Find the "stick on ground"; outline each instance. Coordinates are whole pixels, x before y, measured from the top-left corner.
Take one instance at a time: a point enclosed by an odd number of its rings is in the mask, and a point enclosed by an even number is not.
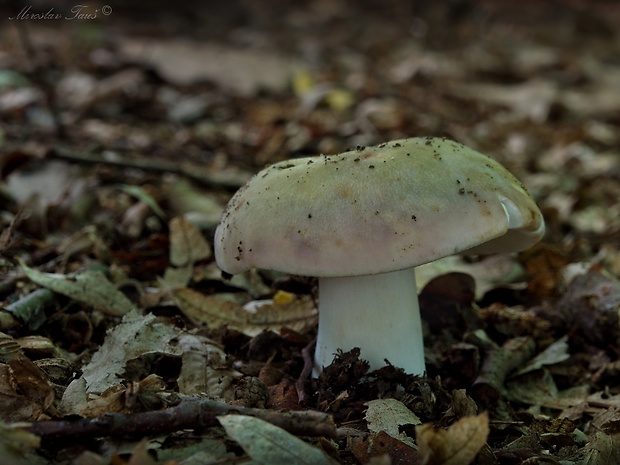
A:
[[[25,429],[41,437],[44,441],[55,440],[76,440],[101,437],[117,437],[136,436],[140,437],[165,434],[185,429],[201,429],[220,425],[217,416],[229,414],[238,414],[256,417],[278,426],[295,435],[312,436],[336,437],[336,427],[331,415],[316,411],[276,411],[254,408],[238,407],[208,399],[188,398],[177,405],[168,409],[131,414],[110,414],[88,419],[31,422]]]

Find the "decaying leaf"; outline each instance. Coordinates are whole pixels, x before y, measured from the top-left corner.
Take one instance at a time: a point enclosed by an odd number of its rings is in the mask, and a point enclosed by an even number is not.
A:
[[[368,423],[368,428],[370,432],[375,433],[382,431],[395,438],[403,442],[412,446],[414,445],[414,441],[401,431],[400,428],[407,425],[418,425],[422,423],[419,418],[399,400],[387,398],[389,399],[376,399],[363,404],[368,407],[365,416]]]
[[[204,324],[211,328],[226,326],[233,328],[250,336],[254,336],[265,330],[279,331],[283,327],[298,330],[315,323],[317,316],[317,310],[309,297],[303,297],[287,304],[268,304],[257,307],[255,312],[246,311],[239,303],[216,295],[205,295],[188,288],[183,288],[172,291],[178,306],[185,315],[197,324]]]
[[[90,270],[85,271],[74,276],[70,276],[56,273],[44,273],[29,267],[25,263],[20,262],[21,267],[28,278],[35,283],[61,294],[88,305],[106,314],[114,316],[122,316],[135,308],[132,302],[109,281],[102,272]]]
[[[24,383],[29,380],[16,380],[8,364],[0,364],[0,418],[5,421],[13,422],[20,421],[28,421],[38,419],[43,412],[43,406],[35,400],[27,397],[17,392],[20,382]],[[45,395],[41,396],[41,392],[37,392],[37,397],[41,400],[45,400]],[[30,385],[30,392],[35,387]]]
[[[180,393],[187,395],[206,394],[211,397],[229,401],[233,399],[234,395],[232,387],[234,381],[243,375],[232,368],[226,360],[226,355],[223,350],[208,341],[203,337],[187,334],[179,337],[179,344],[183,350],[181,371],[177,381]]]
[[[212,253],[211,247],[199,230],[192,223],[181,217],[175,217],[170,222],[170,263],[176,267],[182,267],[210,257]]]
[[[321,450],[310,445],[286,431],[263,420],[249,416],[239,415],[226,415],[218,417],[218,419],[230,437],[239,443],[244,450],[252,458],[252,463],[268,465],[288,465],[292,464],[307,465],[333,465],[337,463]]]
[[[197,442],[193,442],[183,445],[183,447],[177,447],[169,449],[163,448],[156,451],[157,457],[161,462],[169,463],[174,460],[185,465],[214,465],[219,463],[223,463],[227,459],[231,460],[235,457],[231,452],[227,452],[227,449],[224,440],[208,438],[203,437]]]
[[[107,334],[104,343],[84,368],[82,377],[86,383],[86,392],[94,392],[101,393],[121,382],[120,376],[124,371],[128,361],[148,353],[166,354],[173,356],[181,356],[182,350],[176,342],[181,332],[172,325],[157,321],[156,317],[151,314],[142,316],[136,311],[129,313],[123,318],[122,322]]]
[[[416,427],[416,442],[419,448],[419,452],[422,465],[469,465],[486,442],[489,432],[488,414],[484,412],[476,416],[462,418],[446,429],[435,429],[432,424],[424,424]]]
[[[607,465],[620,463],[620,434],[608,435],[602,432],[596,432],[586,447],[586,451],[584,459],[581,462],[582,465]]]
[[[25,357],[18,357],[8,362],[9,372],[11,383],[16,392],[34,401],[45,410],[49,408],[54,400],[54,392],[47,378],[41,369],[36,366],[35,364]]]
[[[365,440],[354,447],[352,452],[360,463],[371,465],[419,465],[419,458],[416,449],[393,437],[383,431],[371,435]]]
[[[170,231],[170,265],[165,271],[163,280],[169,286],[173,288],[182,287],[186,286],[190,281],[192,277],[194,269],[193,265],[197,262],[211,257],[212,253],[211,247],[201,233],[199,229],[183,217],[176,217],[171,220],[169,225]]]
[[[544,367],[542,366],[557,364],[570,358],[570,354],[568,352],[568,338],[565,336],[552,344],[534,358],[528,362],[525,366],[514,373],[515,376],[529,372]]]

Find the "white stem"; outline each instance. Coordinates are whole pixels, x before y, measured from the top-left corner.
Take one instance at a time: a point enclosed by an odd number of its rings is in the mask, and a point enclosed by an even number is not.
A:
[[[412,269],[374,275],[332,278],[319,278],[319,325],[315,357],[315,377],[326,366],[332,363],[334,356],[338,349],[346,351],[358,346],[361,351],[361,358],[369,361],[371,370],[385,366],[385,358],[393,365],[404,369],[406,373],[422,375],[425,370],[423,338],[414,270]]]

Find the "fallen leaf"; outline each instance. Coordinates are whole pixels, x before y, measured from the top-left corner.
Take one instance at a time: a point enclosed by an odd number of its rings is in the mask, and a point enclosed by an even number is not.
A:
[[[121,316],[136,308],[132,302],[108,280],[102,272],[98,271],[88,270],[73,276],[54,273],[44,273],[29,267],[20,259],[20,265],[29,279],[39,285],[88,305],[106,314],[113,316]]]
[[[44,372],[26,357],[23,356],[12,359],[8,363],[10,382],[16,392],[37,403],[43,410],[47,410],[52,404],[55,398],[55,394]]]
[[[212,253],[211,247],[199,230],[192,223],[181,217],[177,217],[170,220],[170,263],[177,267],[182,267],[211,257]]]
[[[279,331],[283,327],[298,330],[315,323],[318,313],[313,301],[308,297],[303,297],[286,304],[266,304],[257,306],[251,311],[245,310],[239,303],[224,297],[216,295],[205,295],[189,288],[181,288],[172,291],[177,304],[182,312],[196,324],[203,324],[211,328],[217,328],[225,326],[238,330],[249,336],[254,336],[265,330]]]
[[[190,85],[203,81],[212,81],[217,85],[240,95],[251,96],[261,89],[277,92],[285,90],[294,75],[297,60],[264,50],[245,49],[211,43],[183,40],[156,40],[150,39],[125,39],[120,45],[121,52],[127,59],[150,64],[157,69],[163,78],[174,84],[181,85]]]
[[[449,93],[462,98],[508,107],[517,117],[528,118],[534,122],[541,123],[546,121],[552,105],[558,98],[558,87],[555,82],[541,79],[532,79],[521,84],[515,85],[504,85],[485,83],[468,83],[454,84],[448,89]]]
[[[620,463],[620,434],[608,435],[602,432],[595,432],[591,440],[585,447],[586,451],[584,459],[580,463],[583,465],[607,465]]]
[[[95,392],[100,393],[121,382],[120,376],[124,371],[128,361],[148,353],[166,354],[172,356],[182,356],[182,350],[178,343],[179,331],[174,326],[158,321],[154,315],[150,314],[142,316],[137,311],[133,311],[124,316],[123,320],[107,334],[103,344],[84,368],[82,377],[86,383],[86,392]]]
[[[164,197],[168,200],[170,209],[174,215],[182,215],[193,224],[203,230],[210,228],[214,228],[218,223],[224,208],[220,200],[213,194],[199,189],[184,178],[171,177],[163,182],[165,182],[162,188]],[[238,174],[239,179],[238,182],[240,186],[245,183],[249,177],[246,173]]]
[[[383,431],[392,437],[413,447],[414,441],[401,431],[400,428],[407,425],[417,425],[421,424],[421,420],[399,400],[387,398],[388,399],[378,399],[367,402],[363,405],[367,406],[365,417],[368,423],[368,430],[373,433],[377,433]]]
[[[543,352],[539,353],[536,357],[528,362],[525,366],[514,373],[515,376],[542,368],[543,366],[557,364],[570,358],[570,354],[568,352],[568,337],[564,336],[546,348]]]
[[[227,452],[226,445],[224,439],[216,439],[201,437],[187,444],[183,444],[181,447],[163,448],[156,451],[157,458],[161,462],[173,464],[178,462],[184,465],[214,465],[222,463],[226,463],[226,459],[232,463],[235,455],[231,452]]]
[[[227,361],[226,353],[206,338],[195,335],[184,334],[179,337],[178,345],[183,349],[181,370],[177,382],[180,394],[188,395],[203,394],[226,401],[234,400],[233,382],[242,377],[241,373],[233,369]]]
[[[467,465],[472,462],[481,448],[485,445],[489,432],[488,414],[484,412],[476,416],[464,417],[453,424],[447,429],[437,429],[431,424],[427,423],[416,427],[416,441],[418,445],[421,465]]]
[[[306,443],[300,439],[284,430],[265,421],[254,417],[241,415],[227,415],[217,417],[230,437],[241,445],[244,450],[252,459],[252,463],[270,465],[288,465],[292,464],[305,465],[334,465],[338,464],[321,450]]]
[[[374,458],[376,462],[380,458],[387,457],[387,461],[382,461],[377,463],[392,465],[419,465],[419,457],[417,451],[412,447],[382,431],[377,433],[370,435],[368,439],[354,446],[352,452],[360,463],[367,464],[372,464]]]
[[[158,216],[162,219],[166,219],[166,215],[152,195],[148,193],[145,189],[139,186],[131,185],[126,185],[121,188],[121,190],[127,193],[136,198],[145,204]]]

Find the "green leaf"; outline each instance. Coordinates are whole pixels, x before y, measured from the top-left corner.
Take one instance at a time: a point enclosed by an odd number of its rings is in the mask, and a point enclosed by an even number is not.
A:
[[[276,465],[335,465],[338,464],[321,450],[310,445],[284,430],[265,421],[254,417],[241,415],[227,415],[217,417],[230,437],[240,444],[255,464]]]
[[[136,198],[145,204],[158,216],[162,219],[166,219],[166,215],[157,202],[146,190],[139,186],[131,185],[121,186],[121,190],[132,196]]]
[[[109,281],[102,272],[89,270],[74,276],[69,276],[56,273],[45,273],[29,267],[20,259],[20,265],[29,279],[39,285],[83,303],[112,316],[121,316],[135,308],[132,302]]]

